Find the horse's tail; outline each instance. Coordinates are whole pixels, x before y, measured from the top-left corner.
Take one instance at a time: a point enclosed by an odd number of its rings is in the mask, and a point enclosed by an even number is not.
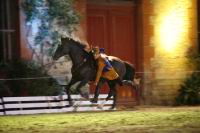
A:
[[[133,81],[135,77],[135,69],[134,65],[133,65],[130,63],[125,61],[124,63],[125,63],[126,68],[126,72],[123,78],[123,80],[128,80]]]

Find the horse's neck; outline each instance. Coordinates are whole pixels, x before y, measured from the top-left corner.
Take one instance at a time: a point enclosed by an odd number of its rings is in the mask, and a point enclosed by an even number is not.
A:
[[[74,49],[70,51],[70,54],[69,54],[72,61],[74,67],[78,66],[79,65],[83,62],[85,57],[84,58],[84,54],[82,50],[76,49]]]

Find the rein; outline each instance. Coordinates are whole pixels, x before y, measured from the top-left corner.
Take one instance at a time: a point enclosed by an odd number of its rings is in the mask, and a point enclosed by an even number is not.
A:
[[[76,67],[72,72],[73,73],[77,73],[75,72],[79,70],[78,69],[86,63],[89,59],[91,55],[90,54],[88,55],[83,58],[83,62],[81,63],[77,66]]]

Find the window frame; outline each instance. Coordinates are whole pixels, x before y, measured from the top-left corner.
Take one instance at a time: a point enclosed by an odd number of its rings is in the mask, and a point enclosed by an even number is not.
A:
[[[20,56],[20,41],[19,22],[19,1],[17,0],[8,0],[4,1],[0,1],[1,8],[0,17],[0,63],[5,63],[19,58]]]

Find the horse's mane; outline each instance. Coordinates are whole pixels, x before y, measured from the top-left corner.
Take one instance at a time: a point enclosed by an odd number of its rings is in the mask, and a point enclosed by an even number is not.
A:
[[[78,40],[80,39],[69,38],[71,37],[67,37],[63,39],[67,39],[72,43],[74,44],[72,45],[75,45],[84,50],[87,46],[87,43],[83,43],[85,42]]]
[[[67,38],[61,38],[61,42],[62,40],[65,41],[65,39],[70,42],[68,43],[75,46],[76,46],[81,50],[87,59],[90,58],[90,61],[91,59],[94,63],[95,61],[93,60],[95,60],[93,56],[93,54],[91,50],[90,51],[86,51],[86,49],[84,48],[88,47],[88,44],[86,43],[81,42],[81,41],[76,39],[76,40],[72,38],[68,37],[65,37]]]

